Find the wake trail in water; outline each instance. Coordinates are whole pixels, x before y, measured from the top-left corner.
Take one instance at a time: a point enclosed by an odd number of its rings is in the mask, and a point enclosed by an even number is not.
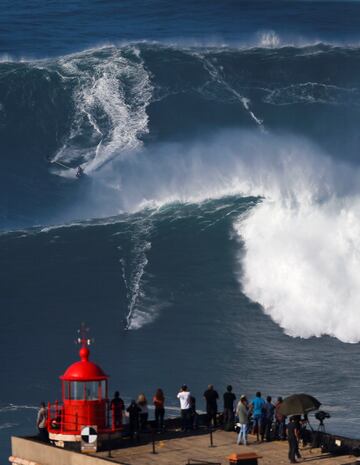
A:
[[[243,107],[248,113],[252,119],[264,131],[263,121],[256,116],[250,107],[250,99],[242,95],[227,82],[224,76],[222,76],[222,69],[217,67],[211,60],[211,58],[206,58],[205,54],[196,53],[196,56],[199,57],[202,62],[204,67],[208,72],[212,80],[220,86],[224,88],[229,94],[233,96],[239,101],[240,101]]]
[[[148,263],[148,258],[147,254],[151,248],[151,243],[150,238],[152,229],[152,225],[149,219],[141,219],[136,222],[131,233],[131,249],[126,251],[120,245],[117,250],[123,255],[127,257],[121,256],[120,260],[123,281],[126,289],[126,293],[128,304],[126,319],[125,330],[137,329],[150,322],[155,316],[150,308],[143,304],[145,297],[143,281],[145,270]]]

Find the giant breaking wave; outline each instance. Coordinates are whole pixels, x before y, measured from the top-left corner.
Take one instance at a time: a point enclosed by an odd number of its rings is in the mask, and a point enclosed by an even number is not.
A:
[[[360,341],[359,287],[360,251],[360,205],[359,172],[356,156],[360,86],[356,70],[360,69],[360,53],[357,47],[341,48],[322,45],[276,48],[278,44],[272,41],[270,48],[237,49],[224,47],[185,47],[144,44],[105,47],[51,60],[20,63],[0,63],[0,127],[7,153],[11,153],[20,120],[20,130],[27,126],[26,141],[16,140],[16,152],[29,154],[25,163],[32,164],[31,156],[49,163],[45,176],[75,177],[72,168],[82,164],[90,178],[91,185],[77,202],[88,216],[103,216],[150,207],[158,207],[175,201],[194,202],[231,195],[257,195],[261,200],[253,209],[234,223],[234,231],[239,240],[239,267],[236,271],[243,290],[249,298],[261,304],[266,312],[290,335],[304,337],[330,335],[346,342]],[[150,246],[146,238],[141,237],[141,257],[138,274],[134,277],[128,291],[138,295],[147,262],[146,252]],[[339,121],[347,121],[345,126],[338,129]],[[129,325],[133,309],[130,304]]]

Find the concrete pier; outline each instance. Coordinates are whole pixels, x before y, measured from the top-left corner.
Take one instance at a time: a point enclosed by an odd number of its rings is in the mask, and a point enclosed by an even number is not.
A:
[[[28,463],[33,461],[32,465],[103,465],[111,463],[126,465],[184,465],[203,462],[211,464],[228,465],[229,461],[228,456],[233,453],[254,452],[260,456],[259,465],[280,465],[289,463],[287,455],[288,450],[287,441],[280,441],[257,443],[254,437],[249,436],[249,446],[237,446],[235,433],[218,430],[213,433],[213,447],[211,447],[209,434],[204,432],[184,434],[176,433],[164,437],[156,436],[155,445],[155,452],[154,454],[152,441],[139,443],[126,440],[115,448],[111,450],[87,454],[65,450],[49,445],[44,444],[30,438],[12,437],[12,456],[11,460],[14,465],[31,465]],[[355,457],[347,455],[339,457],[332,457],[328,454],[324,454],[318,449],[312,449],[308,447],[300,450],[302,457],[301,462],[313,465],[350,465],[358,463]]]

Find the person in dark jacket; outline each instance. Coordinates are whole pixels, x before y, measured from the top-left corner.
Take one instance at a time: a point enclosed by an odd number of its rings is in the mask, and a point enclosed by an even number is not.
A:
[[[212,423],[215,428],[217,425],[217,400],[219,396],[216,390],[214,390],[214,386],[210,384],[207,389],[204,393],[204,397],[206,401],[206,409],[208,420],[208,424],[210,427]]]
[[[223,413],[224,429],[228,431],[233,431],[234,423],[234,402],[236,399],[236,397],[232,391],[232,386],[228,384],[226,391],[223,395],[224,409]]]
[[[190,413],[191,427],[194,431],[195,430],[198,428],[198,414],[196,410],[196,399],[195,397],[191,395],[189,399],[190,403]]]
[[[275,406],[273,405],[271,396],[267,396],[266,401],[266,402],[263,408],[264,416],[262,434],[262,439],[263,441],[265,436],[267,442],[271,441],[271,433],[272,425],[274,420]]]
[[[129,429],[130,437],[133,438],[135,434],[136,435],[138,434],[139,430],[139,417],[141,410],[139,406],[137,404],[135,400],[132,400],[128,408],[127,407],[127,411],[129,414]]]
[[[297,463],[296,460],[296,456],[298,452],[298,445],[299,433],[298,424],[295,416],[292,416],[288,425],[287,430],[289,449],[288,456],[290,463]]]
[[[121,399],[118,391],[117,390],[114,394],[114,398],[111,400],[110,407],[112,413],[114,425],[115,427],[119,427],[122,423],[122,416],[124,409],[125,411],[125,406],[123,400]]]

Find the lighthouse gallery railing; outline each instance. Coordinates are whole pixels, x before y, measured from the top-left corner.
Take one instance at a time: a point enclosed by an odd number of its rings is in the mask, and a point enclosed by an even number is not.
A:
[[[103,414],[97,416],[90,408],[90,404],[88,415],[80,415],[77,413],[73,414],[66,411],[63,404],[57,401],[54,404],[48,403],[47,410],[47,428],[49,433],[60,434],[64,433],[67,434],[80,434],[81,428],[84,426],[95,425],[99,424],[99,420],[103,420]],[[106,424],[105,428],[100,428],[100,432],[113,432],[122,430],[122,412],[117,412],[114,404],[111,408],[108,400],[107,402],[106,411]]]

